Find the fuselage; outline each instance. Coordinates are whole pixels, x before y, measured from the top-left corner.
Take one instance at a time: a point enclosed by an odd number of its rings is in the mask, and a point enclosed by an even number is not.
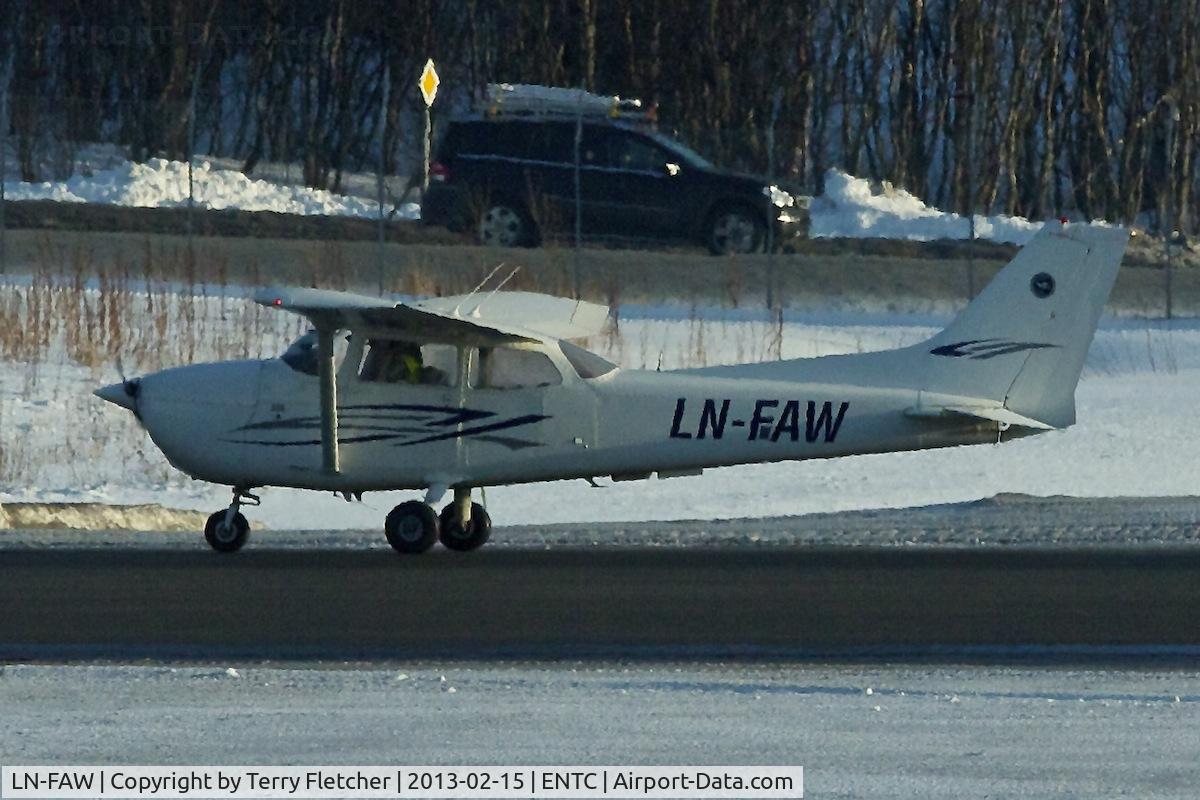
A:
[[[336,474],[323,469],[318,377],[295,370],[280,359],[225,362],[176,368],[145,376],[140,383],[136,409],[151,438],[177,468],[198,479],[240,487],[280,486],[357,492],[437,486],[480,486],[611,475],[621,479],[687,473],[710,467],[996,442],[997,426],[963,417],[921,418],[908,413],[920,400],[916,388],[867,387],[841,383],[723,377],[702,373],[614,370],[597,378],[583,378],[557,353],[551,353],[562,378],[560,383],[500,389],[364,381],[352,372],[339,375],[337,393],[340,469]]]

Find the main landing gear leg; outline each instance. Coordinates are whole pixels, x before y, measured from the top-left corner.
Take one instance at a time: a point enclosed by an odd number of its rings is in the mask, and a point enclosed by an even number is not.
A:
[[[209,517],[205,526],[204,535],[209,545],[218,552],[233,552],[239,550],[246,543],[250,529],[246,518],[239,511],[242,504],[255,506],[260,505],[260,497],[236,486],[233,491],[233,496],[230,506],[226,509],[215,512]]]
[[[440,516],[440,541],[447,548],[458,551],[467,551],[476,549],[484,544],[491,535],[491,518],[481,504],[471,502],[471,488],[463,487],[454,489],[454,500],[443,509]]]

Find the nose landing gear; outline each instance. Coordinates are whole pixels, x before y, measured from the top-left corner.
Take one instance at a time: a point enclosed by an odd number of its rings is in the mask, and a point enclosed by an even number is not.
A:
[[[235,488],[230,506],[226,509],[215,512],[207,519],[204,533],[206,541],[217,552],[234,552],[242,548],[247,541],[250,529],[248,522],[239,510],[242,504],[256,506],[260,504],[260,498],[248,491]]]

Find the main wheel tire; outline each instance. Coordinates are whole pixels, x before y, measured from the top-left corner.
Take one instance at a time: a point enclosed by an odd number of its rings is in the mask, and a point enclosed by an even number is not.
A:
[[[384,527],[385,536],[390,545],[398,552],[408,554],[422,553],[429,549],[438,539],[439,528],[437,515],[426,503],[419,501],[408,501],[395,507],[387,516]]]
[[[205,539],[212,548],[219,552],[234,552],[240,549],[247,542],[249,531],[249,525],[245,517],[239,512],[235,512],[230,522],[226,523],[227,509],[223,509],[212,514],[207,520],[204,531]]]
[[[477,232],[480,244],[487,246],[509,247],[525,246],[533,240],[533,225],[527,214],[515,205],[502,201],[491,203],[483,212],[479,220]]]
[[[765,225],[761,218],[750,208],[738,205],[719,207],[710,217],[707,242],[710,252],[715,255],[734,255],[756,253],[763,249],[765,238]]]
[[[482,505],[472,502],[470,521],[465,527],[459,522],[454,504],[450,503],[442,511],[440,517],[440,541],[446,548],[458,551],[470,551],[478,548],[489,540],[492,527],[490,517]]]

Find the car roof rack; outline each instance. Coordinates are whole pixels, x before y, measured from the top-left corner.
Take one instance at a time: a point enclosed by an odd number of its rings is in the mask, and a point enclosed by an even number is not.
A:
[[[524,84],[487,84],[484,99],[484,113],[488,116],[540,116],[602,118],[636,122],[653,123],[656,118],[655,107],[644,108],[640,99],[598,95],[580,89]]]

